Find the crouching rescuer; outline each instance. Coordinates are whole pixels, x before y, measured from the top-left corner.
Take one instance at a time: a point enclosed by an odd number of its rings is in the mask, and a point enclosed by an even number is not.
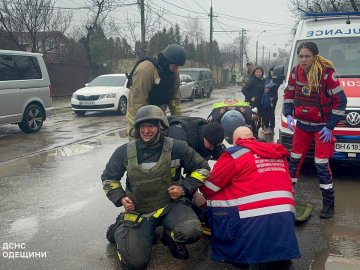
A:
[[[185,197],[191,196],[203,183],[208,177],[210,169],[208,162],[184,142],[163,136],[163,131],[169,127],[168,121],[163,111],[155,105],[147,105],[137,111],[134,124],[135,132],[135,139],[117,148],[111,157],[102,175],[103,188],[108,198],[118,207],[124,206],[125,212],[120,214],[115,223],[110,226],[107,232],[107,239],[111,242],[116,242],[119,257],[123,267],[127,269],[146,269],[150,261],[152,247],[156,234],[156,226],[164,226],[164,231],[161,240],[170,250],[173,256],[178,259],[187,259],[189,254],[185,244],[195,243],[202,236],[202,229],[200,221],[189,205]],[[176,172],[179,168],[191,172],[184,180]],[[126,187],[122,186],[120,180],[127,171],[126,182]]]

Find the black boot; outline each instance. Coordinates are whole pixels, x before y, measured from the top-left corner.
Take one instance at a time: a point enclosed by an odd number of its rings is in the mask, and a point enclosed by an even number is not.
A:
[[[111,243],[115,243],[115,239],[114,235],[116,230],[120,225],[122,222],[124,218],[124,212],[120,213],[116,219],[115,223],[110,225],[107,230],[106,235],[107,240]]]
[[[327,219],[332,218],[334,214],[334,204],[330,205],[332,204],[325,204],[324,203],[323,208],[320,213],[320,218]]]
[[[323,198],[323,208],[320,213],[320,218],[327,219],[332,218],[334,214],[334,192],[333,188],[329,189],[323,189],[321,190]]]
[[[176,242],[172,239],[166,231],[165,231],[161,239],[161,242],[170,249],[171,253],[173,257],[180,260],[184,260],[188,258],[189,257],[189,253],[187,248],[184,244]]]

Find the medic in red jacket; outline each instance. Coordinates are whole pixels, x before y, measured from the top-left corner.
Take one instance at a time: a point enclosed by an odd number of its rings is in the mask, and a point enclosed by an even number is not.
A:
[[[346,96],[337,78],[332,62],[321,56],[316,44],[312,42],[305,42],[298,47],[297,52],[299,60],[299,64],[294,67],[289,78],[287,87],[284,92],[284,108],[283,113],[287,118],[288,126],[289,130],[294,131],[291,155],[289,163],[290,171],[293,183],[297,182],[301,166],[307,152],[314,140],[315,142],[315,157],[314,161],[318,176],[323,199],[323,208],[320,214],[320,218],[331,218],[334,214],[334,193],[332,175],[329,164],[329,159],[333,155],[336,138],[332,135],[332,131],[345,114],[345,110],[347,102]],[[293,127],[294,122],[293,117],[297,119],[296,127]]]
[[[299,258],[300,254],[294,228],[295,214],[292,186],[287,163],[288,152],[281,144],[259,142],[254,139],[239,139],[235,141],[235,146],[226,149],[214,166],[209,178],[200,189],[207,200],[207,205],[209,209],[209,220],[211,228],[212,256],[213,260],[223,260],[228,262],[237,263],[253,264]]]

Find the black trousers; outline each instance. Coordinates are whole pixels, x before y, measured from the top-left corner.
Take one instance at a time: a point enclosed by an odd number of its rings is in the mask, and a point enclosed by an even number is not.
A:
[[[165,230],[169,230],[175,242],[190,244],[199,240],[202,235],[202,228],[199,219],[192,209],[188,205],[181,201],[178,202],[175,202],[167,214],[158,218],[144,218],[140,223],[136,224],[132,222],[124,222],[119,226],[115,232],[115,239],[123,267],[130,270],[141,269],[146,269],[151,257],[152,246],[156,235],[156,226],[163,226]]]
[[[275,125],[275,107],[268,106],[268,107],[263,108],[261,109],[261,113],[264,125],[265,128],[269,128],[274,129]]]

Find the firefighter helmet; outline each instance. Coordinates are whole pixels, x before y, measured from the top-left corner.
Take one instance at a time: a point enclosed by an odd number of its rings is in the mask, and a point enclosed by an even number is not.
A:
[[[134,126],[135,128],[139,128],[140,123],[153,120],[157,120],[160,121],[161,125],[164,129],[169,127],[169,123],[162,109],[157,106],[153,105],[147,105],[142,107],[136,112]]]
[[[182,66],[185,64],[186,60],[186,55],[185,51],[183,47],[177,44],[170,44],[172,45],[168,45],[162,52],[163,55],[170,63],[175,64],[178,66]]]
[[[245,120],[242,114],[238,111],[234,110],[229,110],[231,111],[226,112],[221,119],[220,123],[224,129],[225,137],[226,141],[230,144],[232,144],[233,134],[236,128],[240,127],[245,125]]]

